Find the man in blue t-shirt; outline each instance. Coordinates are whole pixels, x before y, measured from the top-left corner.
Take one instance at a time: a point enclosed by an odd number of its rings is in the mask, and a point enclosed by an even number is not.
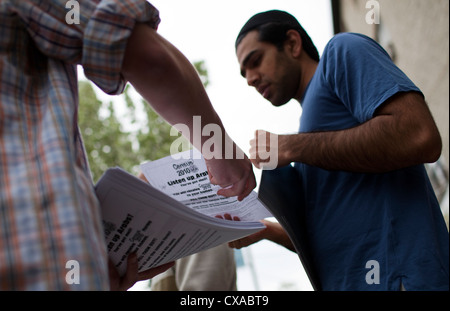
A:
[[[281,106],[293,98],[300,102],[302,109],[299,133],[291,135],[277,135],[278,144],[277,148],[278,168],[294,162],[302,183],[306,214],[306,229],[313,260],[323,290],[449,290],[449,236],[441,211],[423,164],[436,161],[441,154],[442,142],[437,128],[421,92],[399,68],[394,65],[389,56],[375,41],[363,35],[347,33],[336,35],[327,45],[320,60],[314,44],[295,18],[286,12],[268,11],[253,16],[243,27],[236,41],[236,52],[242,75],[265,98],[275,106]],[[270,148],[270,139],[258,139],[265,131],[258,131],[251,143],[250,155],[254,164],[262,169],[266,161],[266,148]],[[282,240],[276,224],[270,224],[262,234],[233,242],[238,248],[265,237],[274,240]],[[264,157],[257,152],[264,150]]]

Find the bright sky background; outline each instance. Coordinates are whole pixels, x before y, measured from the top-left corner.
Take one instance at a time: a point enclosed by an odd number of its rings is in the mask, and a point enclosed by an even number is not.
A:
[[[161,22],[158,32],[178,48],[191,62],[204,60],[209,74],[210,84],[207,89],[208,94],[223,123],[230,136],[234,139],[244,152],[248,153],[249,143],[256,129],[264,129],[279,134],[297,132],[301,110],[298,102],[292,101],[282,107],[275,108],[258,93],[247,85],[246,80],[240,76],[239,66],[236,59],[234,44],[237,35],[244,23],[253,15],[260,12],[273,9],[285,10],[295,16],[309,34],[321,54],[327,42],[333,36],[330,0],[230,0],[224,1],[190,0],[152,0],[151,2],[160,12]],[[271,242],[262,241],[244,250],[244,258],[253,257],[253,270],[248,266],[238,269],[238,290],[278,290],[282,289],[311,290],[310,285],[302,269],[297,255]],[[258,279],[259,288],[254,286],[254,276]],[[255,168],[255,174],[259,180],[260,171]],[[139,284],[134,289],[140,289]]]
[[[194,0],[190,1],[180,0],[155,0],[150,2],[160,11],[161,22],[158,32],[176,46],[190,61],[204,60],[209,73],[210,83],[207,90],[213,104],[224,124],[229,134],[246,153],[249,147],[248,143],[256,129],[265,129],[279,134],[297,131],[301,112],[299,102],[293,101],[281,108],[274,107],[252,88],[248,87],[245,79],[241,77],[235,53],[234,43],[237,35],[244,23],[254,14],[271,9],[278,9],[288,11],[296,17],[311,36],[320,53],[332,35],[332,25],[330,0],[238,0],[218,1]]]

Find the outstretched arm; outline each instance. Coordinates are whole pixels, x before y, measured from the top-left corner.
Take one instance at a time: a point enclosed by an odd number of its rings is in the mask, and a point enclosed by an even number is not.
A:
[[[282,166],[292,162],[300,162],[330,170],[341,170],[366,173],[380,173],[403,168],[423,163],[429,163],[437,161],[441,153],[442,143],[437,127],[423,98],[417,93],[409,92],[396,94],[379,108],[372,119],[356,127],[339,131],[333,131],[295,134],[278,136],[278,166]],[[256,137],[251,142],[250,154],[253,162],[258,167],[264,163],[259,159],[257,149],[264,148],[269,144],[263,140],[257,141]]]
[[[229,246],[233,248],[239,249],[250,245],[258,242],[264,239],[269,240],[283,246],[292,251],[295,252],[295,249],[289,237],[286,232],[279,223],[266,220],[261,220],[261,222],[267,227],[260,231],[246,237],[233,241],[229,242]]]
[[[220,148],[222,155],[222,159],[215,158],[205,160],[211,176],[211,182],[228,189],[220,189],[219,194],[226,196],[237,196],[242,199],[249,194],[256,185],[256,183],[251,164],[247,157],[240,159],[225,159],[225,145],[231,145],[237,154],[240,150],[228,136],[220,119],[212,106],[195,68],[191,64],[173,45],[162,37],[153,29],[143,24],[137,24],[128,41],[122,68],[122,74],[151,105],[155,110],[159,114],[172,125],[181,124],[188,127],[193,135],[193,116],[200,116],[203,124],[215,124],[220,128],[222,136],[213,144],[213,148]],[[196,137],[189,135],[189,139],[196,148],[202,150],[203,143],[212,137],[206,136]]]

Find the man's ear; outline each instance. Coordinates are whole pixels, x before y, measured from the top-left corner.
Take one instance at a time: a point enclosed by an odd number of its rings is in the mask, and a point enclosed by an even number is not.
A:
[[[300,35],[299,32],[293,29],[291,29],[286,32],[287,39],[285,42],[285,48],[287,48],[287,52],[291,53],[291,55],[295,58],[301,57],[300,56],[302,49],[302,40]]]

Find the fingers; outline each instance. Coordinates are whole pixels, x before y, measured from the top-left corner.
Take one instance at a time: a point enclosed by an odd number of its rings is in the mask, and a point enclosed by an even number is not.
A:
[[[120,284],[120,277],[117,270],[115,266],[111,260],[108,260],[108,269],[110,284],[110,290],[113,291],[119,290]]]
[[[127,261],[127,267],[126,274],[122,277],[120,277],[116,268],[110,259],[109,262],[109,266],[110,288],[113,291],[125,291],[132,287],[136,282],[145,280],[150,279],[159,274],[165,271],[174,265],[174,262],[167,263],[163,265],[153,268],[147,270],[139,273],[138,270],[138,261],[136,253],[133,253],[128,256]]]
[[[254,239],[254,238],[250,236],[251,237],[246,237],[236,240],[232,241],[228,243],[228,246],[232,248],[239,249],[245,247],[246,247],[257,242],[261,240],[262,239]]]
[[[207,170],[209,179],[211,184],[216,185],[218,185],[218,183],[209,166],[207,164]]]
[[[232,186],[218,190],[217,194],[220,195],[228,197],[237,196],[239,201],[242,201],[245,197],[249,195],[256,186],[256,180],[254,175],[253,172],[248,172],[242,179],[232,185]]]
[[[138,265],[137,254],[133,253],[128,256],[127,263],[127,268],[125,276],[120,280],[119,290],[126,290],[133,286],[138,280]]]
[[[228,243],[229,247],[238,249],[249,246],[250,245],[258,242],[264,239],[270,238],[269,237],[269,231],[267,227],[266,228],[260,231],[250,235],[237,240],[232,241]],[[265,220],[261,220],[261,222],[265,225],[272,223]]]
[[[228,244],[229,247],[239,249],[254,243],[249,239],[245,237],[237,240],[231,241]],[[240,218],[237,216],[233,216],[233,217],[229,214],[227,213],[223,215],[217,215],[214,217],[228,220],[239,221],[240,221]]]
[[[247,196],[249,195],[256,186],[256,180],[253,171],[252,165],[248,158],[244,155],[244,157],[240,159],[211,159],[205,160],[207,165],[208,173],[211,184],[218,185],[223,189],[218,190],[217,194],[227,197],[232,197],[237,196],[239,201],[243,200]]]
[[[237,221],[240,221],[240,218],[237,216],[233,216],[233,218],[230,214],[226,213],[222,216],[223,215],[217,215],[214,217],[222,219]]]
[[[140,281],[150,279],[159,274],[167,270],[173,266],[174,266],[175,262],[170,262],[154,268],[152,268],[147,270],[139,273],[137,277],[138,281]]]
[[[231,248],[240,249],[249,245],[253,243],[251,243],[247,242],[245,238],[243,238],[241,239],[232,241],[228,243],[228,246]]]
[[[280,165],[278,157],[279,157],[279,139],[280,135],[278,135],[262,130],[256,130],[254,138],[250,142],[250,148],[249,152],[251,161],[253,165],[259,169],[274,169]]]
[[[242,194],[238,196],[238,201],[242,201],[245,197],[249,195],[256,186],[256,181],[254,175],[252,175],[250,179],[247,180],[247,183]]]
[[[250,148],[249,150],[250,160],[255,167],[260,168],[260,166],[259,164],[261,160],[259,157],[258,152],[259,147],[258,146],[258,134],[260,131],[261,130],[257,130],[256,132],[255,130],[255,135],[253,139],[250,140]]]
[[[143,172],[139,173],[138,178],[146,182],[148,182],[148,181],[143,173],[141,173]]]

